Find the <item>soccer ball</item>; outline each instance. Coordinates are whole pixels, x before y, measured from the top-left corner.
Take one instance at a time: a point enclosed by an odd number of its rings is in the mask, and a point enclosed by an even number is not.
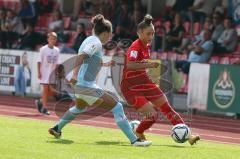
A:
[[[171,136],[174,141],[178,143],[183,143],[187,141],[188,140],[191,133],[189,127],[187,125],[183,124],[178,124],[174,126],[171,131]]]
[[[138,120],[134,120],[130,122],[130,127],[131,125],[132,130],[136,131],[137,128],[140,123],[140,121]]]

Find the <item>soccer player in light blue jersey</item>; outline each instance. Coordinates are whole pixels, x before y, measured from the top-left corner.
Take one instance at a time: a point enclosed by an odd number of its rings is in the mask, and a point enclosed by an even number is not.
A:
[[[57,138],[61,138],[61,131],[64,126],[76,118],[80,114],[86,111],[87,107],[93,105],[97,103],[109,108],[113,114],[115,121],[118,126],[127,137],[130,141],[133,146],[147,146],[151,145],[151,141],[147,141],[141,140],[135,135],[124,112],[122,104],[119,101],[114,95],[102,89],[96,85],[96,77],[100,70],[103,65],[102,59],[103,55],[103,50],[102,46],[110,39],[112,31],[112,25],[110,21],[106,20],[103,16],[99,14],[92,18],[93,26],[93,35],[84,40],[82,44],[79,49],[79,53],[76,60],[71,81],[77,84],[73,87],[75,88],[76,105],[72,107],[64,114],[60,120],[54,127],[49,129],[49,133]]]

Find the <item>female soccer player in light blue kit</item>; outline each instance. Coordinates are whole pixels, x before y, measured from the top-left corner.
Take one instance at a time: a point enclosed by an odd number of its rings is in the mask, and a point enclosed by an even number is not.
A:
[[[93,26],[93,35],[84,40],[82,44],[79,49],[79,53],[76,60],[75,65],[73,72],[72,82],[76,82],[75,89],[76,105],[68,110],[54,127],[49,129],[49,133],[57,138],[61,138],[61,131],[64,126],[76,118],[76,116],[86,111],[86,107],[98,103],[103,103],[101,104],[110,108],[114,116],[115,121],[119,127],[127,137],[130,141],[133,146],[147,146],[151,145],[151,141],[147,141],[141,140],[134,134],[127,118],[124,113],[123,107],[116,97],[110,93],[100,88],[96,85],[96,77],[101,68],[103,64],[102,62],[103,50],[102,46],[109,40],[112,32],[112,25],[110,21],[106,20],[103,16],[99,14],[92,18]]]

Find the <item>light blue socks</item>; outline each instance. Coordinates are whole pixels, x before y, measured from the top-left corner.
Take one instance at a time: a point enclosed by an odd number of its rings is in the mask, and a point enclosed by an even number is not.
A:
[[[60,120],[58,124],[57,123],[58,127],[58,131],[62,131],[61,130],[65,125],[69,123],[73,120],[80,114],[86,111],[86,109],[80,109],[75,106],[73,107],[72,107],[66,112],[65,113],[61,119]]]
[[[118,102],[116,106],[111,110],[114,116],[115,120],[115,121],[118,126],[127,137],[130,141],[132,143],[134,143],[137,139],[137,137],[132,130],[132,129],[126,116],[125,115],[122,104]]]
[[[110,111],[113,113],[115,121],[118,126],[127,137],[130,141],[132,143],[133,143],[137,140],[137,136],[134,133],[132,129],[126,116],[125,115],[122,104],[118,102],[114,108]],[[86,111],[86,109],[80,109],[75,106],[71,108],[70,108],[63,116],[57,124],[58,128],[59,133],[65,125],[69,123],[73,120],[80,114]]]

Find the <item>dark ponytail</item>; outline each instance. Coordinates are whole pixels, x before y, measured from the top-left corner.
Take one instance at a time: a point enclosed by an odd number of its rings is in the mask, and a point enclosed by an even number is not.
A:
[[[138,32],[140,29],[144,29],[150,26],[153,26],[152,22],[153,20],[152,16],[148,14],[146,16],[145,14],[144,20],[138,24],[137,29]]]
[[[92,18],[93,28],[95,34],[98,35],[104,32],[110,32],[108,33],[112,32],[112,25],[110,21],[104,18],[104,16],[100,14],[97,15]]]

